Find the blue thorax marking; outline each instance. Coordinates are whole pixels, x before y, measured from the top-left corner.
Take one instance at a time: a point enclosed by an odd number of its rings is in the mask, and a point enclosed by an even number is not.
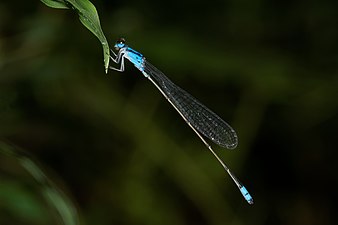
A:
[[[132,63],[141,71],[145,70],[144,69],[144,58],[142,54],[129,47],[127,47],[125,53],[125,57]]]

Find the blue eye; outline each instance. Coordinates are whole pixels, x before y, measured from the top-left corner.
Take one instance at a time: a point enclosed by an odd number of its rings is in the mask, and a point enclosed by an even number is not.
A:
[[[119,38],[116,42],[114,46],[116,50],[117,49],[118,50],[126,46],[125,43],[125,39],[123,38]]]

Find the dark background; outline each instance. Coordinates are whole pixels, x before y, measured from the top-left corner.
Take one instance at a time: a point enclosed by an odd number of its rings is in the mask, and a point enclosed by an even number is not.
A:
[[[193,95],[232,125],[239,135],[239,147],[232,152],[214,146],[221,157],[252,193],[255,203],[252,207],[247,204],[229,177],[197,137],[151,83],[128,62],[124,73],[109,71],[108,76],[104,72],[100,42],[80,23],[76,14],[69,10],[58,10],[49,8],[39,1],[11,1],[1,0],[0,5],[0,134],[2,139],[21,147],[34,156],[47,170],[52,180],[73,199],[79,211],[82,224],[145,224],[149,225],[222,224],[289,224],[314,225],[337,224],[337,188],[338,66],[338,2],[334,0],[314,1],[221,0],[199,1],[189,0],[154,1],[116,1],[92,0],[100,16],[102,28],[112,47],[116,39],[123,35],[131,46],[145,55],[147,59],[166,74],[177,84]],[[0,196],[12,195],[18,206],[0,200],[0,224],[44,224],[51,215],[39,212],[39,202],[19,197],[39,198],[36,190],[27,189],[20,177],[4,175],[0,179]],[[6,166],[16,171],[14,162]]]

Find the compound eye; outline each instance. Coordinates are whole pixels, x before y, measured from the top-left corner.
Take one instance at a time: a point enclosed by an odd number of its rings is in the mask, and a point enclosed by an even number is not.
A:
[[[125,47],[125,39],[123,38],[119,38],[116,42],[115,46],[114,46],[116,50],[118,50],[124,47]]]
[[[120,44],[124,45],[125,43],[125,39],[123,38],[119,38],[116,43],[119,44]]]

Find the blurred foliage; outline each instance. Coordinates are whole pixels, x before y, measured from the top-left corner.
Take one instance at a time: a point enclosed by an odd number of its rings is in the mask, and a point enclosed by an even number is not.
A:
[[[51,210],[54,211],[58,224],[70,225],[74,225],[78,224],[78,217],[77,212],[71,201],[46,175],[35,161],[32,156],[14,146],[9,145],[3,142],[0,142],[1,164],[3,169],[1,174],[3,178],[1,184],[0,197],[2,205],[2,208],[6,209],[6,216],[2,215],[0,220],[2,224],[12,224],[12,221],[7,221],[8,214],[21,220],[26,224],[37,224],[52,224],[52,221],[46,221],[46,214],[49,214],[42,207],[43,203],[38,203],[35,196],[29,196],[32,195],[32,191],[27,191],[27,187],[34,182],[35,189],[38,189],[47,204],[48,203]],[[26,178],[29,173],[30,177]],[[14,173],[16,176],[12,176]]]
[[[76,13],[48,8],[40,2],[18,2],[3,0],[0,5],[0,136],[28,151],[42,164],[54,173],[53,181],[67,191],[78,207],[83,224],[183,224],[303,224],[337,224],[336,211],[337,168],[338,86],[337,66],[338,54],[338,2],[333,0],[317,1],[226,1],[222,0],[202,1],[134,1],[92,1],[100,15],[102,27],[111,44],[120,36],[124,36],[130,45],[144,54],[148,60],[165,73],[176,83],[199,99],[234,127],[239,137],[239,147],[234,151],[225,151],[214,146],[232,170],[243,182],[254,197],[255,203],[252,207],[243,200],[238,190],[213,157],[174,110],[148,81],[128,62],[125,73],[111,71],[106,76],[102,70],[101,49],[94,37],[78,22]],[[39,200],[38,189],[24,186],[25,182],[33,182],[15,175],[17,166],[14,162],[2,160],[0,183],[0,211],[2,221],[13,224],[47,224],[53,219]],[[14,209],[18,215],[7,214]]]

